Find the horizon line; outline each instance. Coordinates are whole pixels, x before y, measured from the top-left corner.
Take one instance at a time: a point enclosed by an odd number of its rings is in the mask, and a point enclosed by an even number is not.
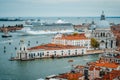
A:
[[[16,17],[20,18],[25,17],[79,17],[77,18],[84,17],[101,17],[99,16],[0,16],[0,18],[12,18]],[[120,17],[120,16],[106,16],[106,18],[113,17]]]

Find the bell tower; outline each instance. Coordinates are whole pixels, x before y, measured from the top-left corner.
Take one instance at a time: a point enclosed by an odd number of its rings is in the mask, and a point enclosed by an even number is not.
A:
[[[26,45],[24,44],[24,40],[20,40],[20,46],[18,51],[17,52],[17,57],[20,59],[27,59],[28,57],[27,52],[28,54],[28,51]]]

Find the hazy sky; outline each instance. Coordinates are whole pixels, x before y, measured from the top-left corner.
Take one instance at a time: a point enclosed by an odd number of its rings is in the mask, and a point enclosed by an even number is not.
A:
[[[99,16],[101,14],[102,10],[104,10],[106,15],[109,16],[120,16],[120,0],[0,0],[0,17],[20,17],[25,16],[29,17],[31,16],[33,17],[38,16],[42,17],[41,16],[45,17],[50,16]]]

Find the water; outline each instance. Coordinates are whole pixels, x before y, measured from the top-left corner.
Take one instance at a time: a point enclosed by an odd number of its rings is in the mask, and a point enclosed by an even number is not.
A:
[[[77,57],[69,58],[53,59],[40,59],[33,61],[22,61],[24,62],[18,61],[11,61],[7,60],[12,56],[15,56],[16,54],[15,46],[18,50],[19,46],[19,43],[21,39],[25,41],[25,44],[28,46],[26,47],[30,47],[42,44],[49,43],[50,43],[52,38],[53,38],[54,34],[48,34],[42,35],[42,34],[38,36],[22,36],[18,34],[20,33],[15,32],[13,33],[9,33],[14,37],[8,38],[1,38],[1,35],[4,33],[0,33],[0,80],[35,80],[39,78],[46,78],[44,77],[49,75],[56,74],[57,74],[69,71],[71,69],[71,65],[78,65],[76,64],[85,65],[86,63],[87,62],[94,61],[98,59],[98,55],[90,55]],[[66,21],[71,22],[74,24],[78,24],[83,22],[87,19],[88,22],[91,22],[93,18],[83,18],[71,17],[73,18],[68,17],[70,18],[65,18]],[[24,25],[24,22],[2,22],[1,20],[0,25],[6,24],[4,25],[14,25],[20,23],[20,24],[23,23]],[[109,18],[107,19],[111,22],[114,22],[118,24],[120,20],[120,18]],[[45,20],[49,20],[47,21],[52,22],[58,19],[56,18],[43,18]],[[74,62],[68,63],[68,60],[73,58]],[[98,21],[100,19],[98,18],[94,18],[94,20]],[[30,46],[28,44],[28,43],[30,40],[31,44]],[[35,42],[38,41],[38,43]],[[5,46],[5,50],[4,48]]]

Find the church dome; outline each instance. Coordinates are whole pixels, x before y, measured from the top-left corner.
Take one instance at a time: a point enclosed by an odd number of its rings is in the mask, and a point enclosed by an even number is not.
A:
[[[100,21],[96,24],[96,28],[99,29],[110,29],[110,25],[108,21],[105,20],[105,16],[103,11],[100,19]]]
[[[110,28],[110,26],[109,22],[105,20],[102,20],[100,21],[96,24],[97,29],[98,28],[104,28],[102,29],[106,28]]]

